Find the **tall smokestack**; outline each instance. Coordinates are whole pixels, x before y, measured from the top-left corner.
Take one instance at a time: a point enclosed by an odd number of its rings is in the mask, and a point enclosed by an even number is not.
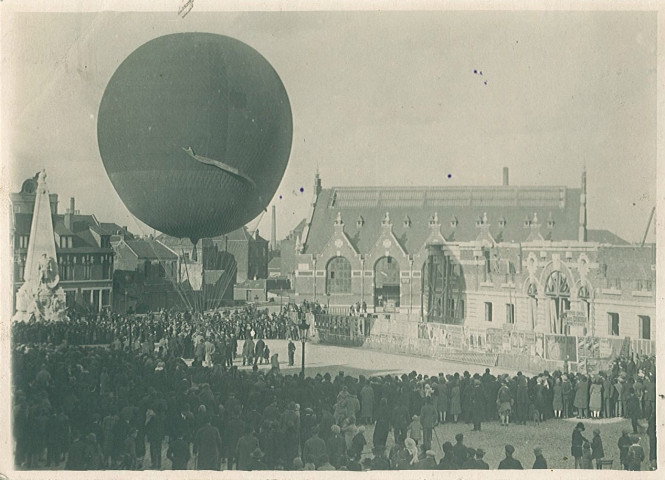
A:
[[[75,212],[75,197],[71,197],[70,200],[70,211],[73,215]]]
[[[503,167],[503,186],[509,186],[509,168],[507,167]]]
[[[272,207],[272,225],[271,232],[270,249],[273,251],[277,250],[276,249],[276,207],[274,204]]]

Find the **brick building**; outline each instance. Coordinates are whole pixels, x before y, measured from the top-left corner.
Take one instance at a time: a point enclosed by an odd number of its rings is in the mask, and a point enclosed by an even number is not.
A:
[[[175,252],[157,240],[150,238],[123,239],[113,243],[116,259],[113,280],[115,294],[114,299],[114,312],[125,312],[130,309],[135,312],[142,313],[170,308],[174,306],[182,306],[177,290],[178,256]]]
[[[511,186],[505,169],[503,185],[494,187],[338,187],[323,189],[317,174],[311,211],[295,249],[295,294],[298,301],[305,299],[328,303],[333,311],[347,311],[350,304],[365,302],[368,311],[393,322],[427,322],[431,332],[440,328],[463,333],[465,341],[486,342],[488,331],[615,338],[655,339],[655,246],[634,246],[608,231],[587,229],[585,172],[580,187],[552,186]]]

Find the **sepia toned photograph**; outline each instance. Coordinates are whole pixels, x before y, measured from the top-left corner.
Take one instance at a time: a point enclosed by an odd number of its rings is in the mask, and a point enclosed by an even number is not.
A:
[[[3,296],[0,474],[13,478],[90,478],[103,471],[119,478],[147,472],[158,478],[200,475],[316,478],[323,471],[422,476],[453,469],[455,478],[480,478],[475,470],[582,470],[639,471],[649,479],[658,474],[657,430],[664,424],[657,370],[659,361],[658,228],[658,79],[659,13],[655,7],[638,10],[491,10],[433,3],[427,9],[302,9],[285,2],[262,9],[212,11],[192,0],[164,1],[158,11],[64,8],[59,11],[2,4],[1,148]],[[500,479],[516,473],[492,472]]]

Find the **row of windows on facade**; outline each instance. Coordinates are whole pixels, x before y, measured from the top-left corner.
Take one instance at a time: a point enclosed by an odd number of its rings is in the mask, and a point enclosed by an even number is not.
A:
[[[58,246],[62,249],[73,249],[73,236],[60,236],[59,239]],[[29,244],[29,235],[18,235],[18,244],[20,249],[27,249]],[[100,247],[103,248],[111,248],[110,242],[110,238],[107,236],[101,236]]]
[[[638,320],[639,338],[650,340],[651,338],[651,320],[650,316],[644,315],[638,315]],[[613,336],[620,336],[620,317],[619,313],[613,312],[608,312],[608,335]],[[515,324],[515,304],[511,303],[507,303],[505,306],[505,324]],[[493,322],[493,302],[485,302],[485,322]]]
[[[345,257],[339,256],[331,259],[326,266],[326,287],[327,293],[352,293],[351,281],[352,273],[351,263]],[[398,262],[394,261],[393,257],[388,256],[380,258],[375,265],[374,270],[377,281],[380,285],[399,285],[400,270]],[[453,277],[458,277],[461,273],[461,267],[457,264],[450,264],[448,273]],[[428,264],[424,264],[422,269],[424,270]]]

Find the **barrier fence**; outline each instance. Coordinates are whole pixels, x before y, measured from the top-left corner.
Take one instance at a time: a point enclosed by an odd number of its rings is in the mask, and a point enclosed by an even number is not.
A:
[[[655,342],[650,340],[572,336],[537,332],[518,331],[507,328],[490,328],[484,329],[459,325],[394,321],[379,319],[374,316],[316,315],[316,328],[321,342],[338,345],[353,346],[362,346],[391,353],[413,355],[483,365],[520,369],[531,372],[568,368],[572,371],[591,373],[610,368],[611,359],[631,353],[646,354],[655,354]]]

